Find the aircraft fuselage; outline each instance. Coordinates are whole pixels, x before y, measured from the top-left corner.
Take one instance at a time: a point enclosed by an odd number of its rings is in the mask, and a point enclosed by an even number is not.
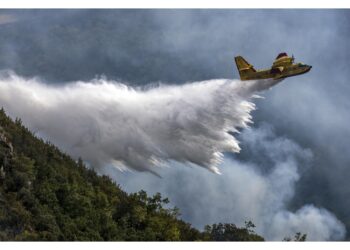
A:
[[[285,78],[302,74],[309,72],[311,70],[312,66],[304,64],[298,63],[299,64],[294,64],[286,67],[281,71],[277,69],[274,68],[262,70],[257,70],[259,71],[249,73],[241,77],[241,80],[250,80],[267,79],[271,78],[274,79],[278,79]]]

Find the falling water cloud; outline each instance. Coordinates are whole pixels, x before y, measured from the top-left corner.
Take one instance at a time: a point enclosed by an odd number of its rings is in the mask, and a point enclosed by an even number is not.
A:
[[[218,166],[222,160],[224,152],[239,152],[240,148],[236,139],[231,133],[248,126],[252,119],[250,112],[256,107],[251,101],[257,92],[267,89],[278,82],[273,80],[243,82],[236,80],[218,79],[173,86],[165,85],[143,89],[132,88],[122,83],[102,79],[98,79],[88,82],[76,82],[57,87],[49,86],[36,79],[26,79],[9,72],[2,74],[0,81],[0,105],[13,117],[20,117],[28,127],[39,135],[55,143],[75,157],[81,157],[95,167],[110,165],[122,169],[128,168],[140,171],[147,171],[156,172],[156,168],[172,160],[184,163],[188,163],[203,167],[215,173],[219,173]]]

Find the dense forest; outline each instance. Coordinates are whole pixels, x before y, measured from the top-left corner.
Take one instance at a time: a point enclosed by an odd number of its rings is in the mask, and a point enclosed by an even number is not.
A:
[[[253,231],[255,225],[251,222],[246,222],[245,227],[240,228],[233,224],[224,224],[220,223],[205,227],[202,232],[178,218],[180,214],[177,208],[167,208],[168,199],[162,197],[159,193],[150,197],[145,191],[129,194],[125,192],[107,176],[100,176],[92,169],[86,167],[80,158],[77,162],[59,150],[55,145],[38,138],[22,124],[21,119],[11,120],[2,108],[0,112],[0,241],[13,240],[81,241],[260,241],[265,240]]]

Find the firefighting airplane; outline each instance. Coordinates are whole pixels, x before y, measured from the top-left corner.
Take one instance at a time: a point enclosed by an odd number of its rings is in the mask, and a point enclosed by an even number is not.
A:
[[[302,63],[294,63],[294,56],[290,57],[285,53],[280,53],[277,57],[273,63],[272,67],[270,69],[262,70],[255,70],[253,66],[246,61],[242,56],[235,57],[235,61],[238,69],[241,80],[247,80],[268,79],[270,78],[275,79],[281,79],[285,78],[306,73],[313,67]]]

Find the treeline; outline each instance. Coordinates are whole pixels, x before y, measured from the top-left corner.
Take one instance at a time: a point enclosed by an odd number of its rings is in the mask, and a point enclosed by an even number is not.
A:
[[[161,197],[159,193],[151,197],[144,191],[132,194],[126,193],[114,182],[107,176],[98,176],[94,170],[86,168],[81,159],[77,162],[50,143],[36,137],[33,133],[23,126],[20,118],[13,121],[8,117],[3,109],[0,112],[0,240],[63,241],[227,241],[260,241],[265,240],[253,231],[254,226],[251,222],[247,222],[245,227],[239,228],[232,224],[215,224],[207,227],[202,231],[197,230],[187,223],[179,219],[179,212],[177,208],[167,208],[163,207],[169,201]]]

